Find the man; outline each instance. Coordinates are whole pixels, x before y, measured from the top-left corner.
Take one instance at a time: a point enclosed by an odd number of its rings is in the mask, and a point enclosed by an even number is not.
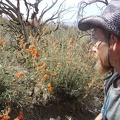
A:
[[[105,91],[105,99],[104,101],[103,108],[101,109],[101,113],[97,116],[95,120],[120,120],[120,0],[112,0],[107,6],[103,13],[99,16],[91,16],[81,19],[78,24],[78,28],[83,31],[87,30],[94,29],[93,39],[93,52],[95,52],[96,57],[97,61],[96,68],[100,70],[99,71],[101,74],[106,72],[107,71],[112,70],[112,73],[106,78],[104,87]]]

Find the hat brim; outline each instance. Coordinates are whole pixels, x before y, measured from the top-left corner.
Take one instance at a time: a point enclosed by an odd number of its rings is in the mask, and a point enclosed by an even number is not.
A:
[[[78,24],[78,28],[83,31],[89,30],[94,28],[99,27],[106,29],[109,29],[107,27],[107,23],[106,25],[107,21],[105,19],[100,16],[90,16],[85,18],[84,18],[80,20]]]

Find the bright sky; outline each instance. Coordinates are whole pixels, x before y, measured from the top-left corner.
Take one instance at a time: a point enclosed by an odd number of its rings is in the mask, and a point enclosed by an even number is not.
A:
[[[66,0],[65,1],[63,7],[64,8],[69,8],[70,6],[75,8],[73,8],[68,12],[67,10],[66,14],[65,12],[63,17],[61,17],[62,22],[63,21],[67,21],[66,20],[70,21],[74,21],[76,18],[76,17],[78,9],[77,7],[79,2],[81,1],[79,0]],[[44,17],[44,19],[46,19],[50,17],[54,12],[58,10],[59,6],[62,2],[63,1],[65,0],[60,0],[58,0],[57,4],[51,9],[48,11]],[[39,9],[42,11],[46,6],[47,4],[48,6],[48,7],[53,3],[51,2],[56,0],[43,0],[40,4]],[[37,0],[28,0],[32,3],[33,3]],[[25,9],[21,8],[23,9],[21,9],[24,14]],[[75,14],[76,12],[76,14],[73,18],[72,16]],[[72,18],[71,20],[71,16]]]
[[[72,12],[67,12],[61,20],[64,21],[76,21],[77,17],[78,7],[78,5],[81,0],[66,0],[64,5],[66,9],[67,8],[70,7],[70,6],[75,8],[71,9]],[[96,4],[90,5],[91,6],[86,7],[85,11],[84,16],[95,15],[97,15],[101,13],[100,9],[98,7],[99,7],[103,6],[101,7],[106,6],[102,3],[97,4],[98,6],[97,8]],[[47,13],[49,14],[46,14],[45,18],[46,16],[46,18],[50,16],[54,12],[58,9],[59,5],[63,0],[58,0],[58,3],[52,8],[54,9],[50,9],[52,10]],[[48,5],[51,5],[52,1],[51,3],[52,0],[44,0],[39,4],[43,5],[40,7],[43,7],[43,9],[47,2]],[[30,1],[34,1],[36,0],[32,0]],[[87,1],[89,0],[85,0],[83,1]]]
[[[71,21],[73,22],[77,20],[78,5],[78,3],[82,0],[66,0],[63,7],[67,8],[71,6],[71,7],[75,7],[72,9],[71,8],[71,12],[69,12],[67,11],[63,16],[62,18],[61,16],[61,21],[69,21],[67,22]],[[91,6],[86,7],[85,11],[84,16],[95,15],[97,15],[101,13],[100,8],[99,10],[97,6],[96,5],[96,4],[93,5],[89,5]],[[63,0],[58,0],[57,4],[50,10],[49,10],[45,16],[44,15],[44,19],[46,19],[50,17],[55,11],[57,11],[58,8],[60,4]],[[51,2],[56,0],[54,0],[43,0],[40,4],[40,10],[43,10],[47,4],[49,6],[53,3]],[[99,7],[104,6],[104,4],[102,3],[97,4]],[[22,13],[26,12],[25,11],[25,9],[22,5]],[[36,1],[34,0],[28,0],[32,3],[33,3]],[[87,1],[89,0],[85,0],[83,1]],[[109,1],[111,0],[107,0]]]

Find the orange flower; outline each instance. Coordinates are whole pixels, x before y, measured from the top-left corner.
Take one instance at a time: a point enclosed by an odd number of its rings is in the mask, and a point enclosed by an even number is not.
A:
[[[6,43],[6,42],[2,42],[2,43],[5,47]]]
[[[6,114],[4,114],[3,118],[0,120],[9,120],[10,118],[11,117]]]
[[[51,74],[51,76],[56,78],[57,75],[55,74]]]
[[[53,88],[49,82],[48,84],[48,91],[51,92],[53,91]]]
[[[40,66],[39,65],[36,69],[38,72],[40,70]]]
[[[15,78],[16,80],[19,79],[19,76],[16,76]]]
[[[28,53],[32,53],[36,58],[40,57],[39,53],[38,52],[35,48],[35,45],[33,45],[29,46],[29,50],[28,48],[27,51]]]
[[[45,73],[45,69],[44,69],[40,66],[39,66],[36,68],[37,72],[44,73]]]
[[[0,40],[0,44],[3,44],[3,41],[1,37]]]
[[[14,83],[16,82],[11,82],[12,85],[16,84]]]
[[[23,113],[24,112],[19,112],[19,114],[17,118],[20,120],[22,120],[24,118]]]
[[[17,118],[13,119],[16,120],[20,120]]]
[[[9,112],[7,113],[10,113],[11,109],[9,107],[7,111]]]
[[[38,71],[41,73],[45,73],[45,70],[43,69]]]
[[[30,34],[29,39],[33,39],[34,38],[32,34]]]
[[[19,71],[18,76],[20,76],[20,77],[24,75],[24,72],[20,72]]]
[[[39,53],[37,51],[37,49],[36,51],[34,47],[32,47],[28,50],[37,58],[40,57]]]
[[[49,75],[47,74],[46,73],[43,77],[45,80],[49,78]]]
[[[35,54],[36,58],[40,57],[39,53],[36,51],[35,50],[34,56]]]
[[[61,67],[61,63],[59,63],[61,62],[57,63],[57,67]]]
[[[40,67],[42,68],[46,68],[47,66],[47,64],[45,63]]]
[[[51,87],[51,83],[48,83],[48,87]]]
[[[26,49],[26,52],[28,53],[32,52],[28,49]]]
[[[24,72],[19,72],[15,78],[16,79],[18,79],[24,75]]]
[[[89,88],[96,82],[96,78],[95,78],[93,79],[92,79],[90,83],[88,83]]]
[[[17,94],[19,92],[16,90],[12,93]]]
[[[38,80],[41,84],[43,81],[42,77],[41,79]]]
[[[35,49],[35,45],[30,45],[29,48],[30,50]]]
[[[30,49],[31,53],[34,54],[35,54],[36,50],[34,49]]]

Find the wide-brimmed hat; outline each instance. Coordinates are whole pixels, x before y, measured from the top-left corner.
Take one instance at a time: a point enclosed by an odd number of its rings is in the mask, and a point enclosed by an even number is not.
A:
[[[98,16],[91,16],[81,19],[78,24],[78,28],[83,31],[89,30],[97,27],[103,28],[111,33],[112,33],[118,36],[119,38],[120,36],[120,0],[112,0],[107,6],[102,14]]]

